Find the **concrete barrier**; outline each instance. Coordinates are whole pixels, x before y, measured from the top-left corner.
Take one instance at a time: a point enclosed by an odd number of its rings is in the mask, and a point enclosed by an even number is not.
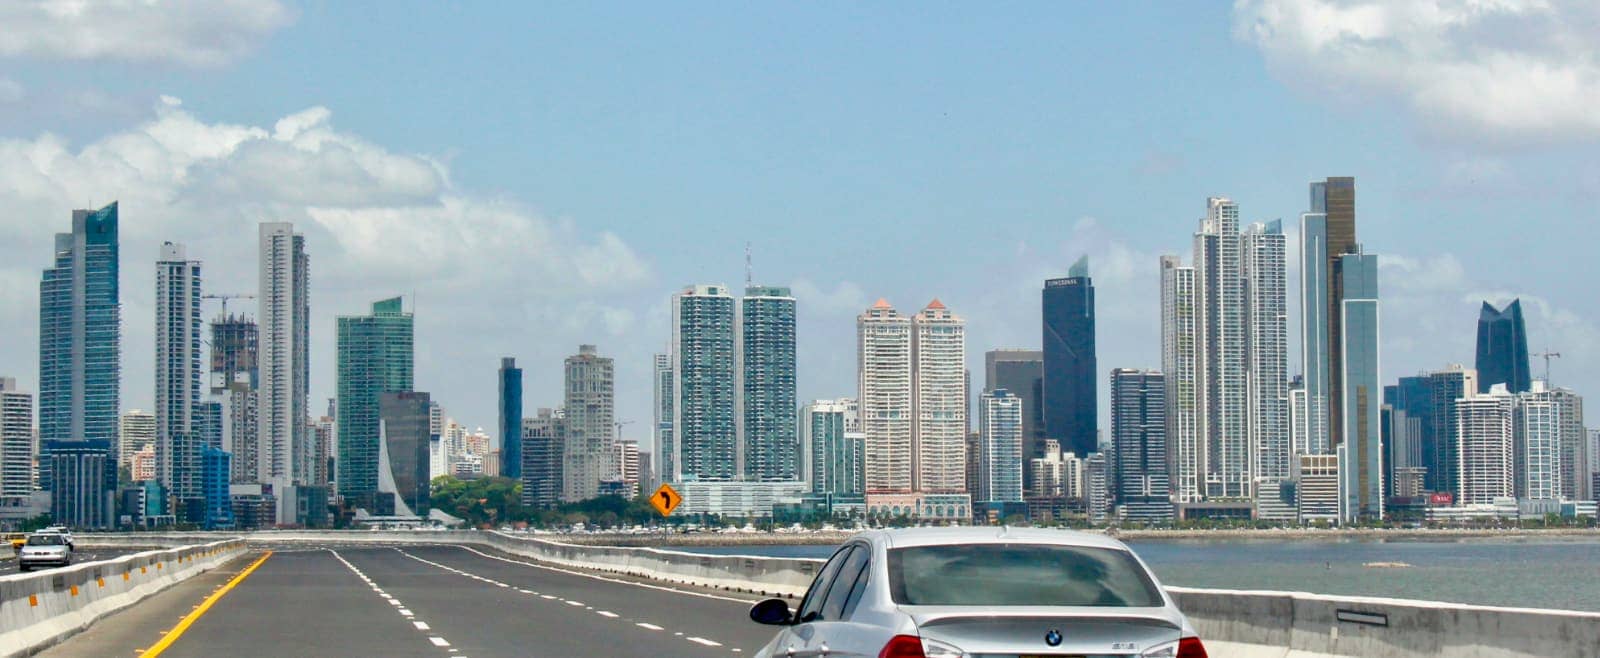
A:
[[[148,551],[95,562],[83,563],[31,573],[0,576],[0,656],[29,656],[80,631],[96,620],[188,578],[216,567],[243,554],[248,549],[245,541],[235,538],[190,546]]]
[[[1330,596],[1298,592],[1221,590],[1168,587],[1169,592],[1203,637],[1212,655],[1242,658],[1415,658],[1445,656],[1453,658],[1514,658],[1553,657],[1600,658],[1600,613],[1494,607],[1396,599]],[[475,531],[266,531],[247,534],[249,543],[348,545],[451,544],[490,548],[546,564],[761,595],[797,598],[805,591],[822,560],[703,554],[651,548],[573,545],[529,535]],[[164,541],[191,543],[218,535],[202,533],[160,534]]]
[[[1220,590],[1171,587],[1167,589],[1206,642],[1230,643],[1230,650],[1220,654],[1248,658],[1280,658],[1308,656],[1356,656],[1368,658],[1411,658],[1431,655],[1469,658],[1600,657],[1600,613],[1483,606],[1384,598],[1331,596],[1297,592]]]

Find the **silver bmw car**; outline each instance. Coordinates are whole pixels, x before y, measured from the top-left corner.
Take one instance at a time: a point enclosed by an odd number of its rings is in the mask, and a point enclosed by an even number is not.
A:
[[[852,537],[823,565],[795,611],[782,598],[758,602],[749,612],[753,621],[779,627],[775,637],[756,654],[762,658],[797,656],[860,656],[884,658],[1002,658],[1067,657],[1207,658],[1203,643],[1145,564],[1121,542],[1101,535],[1059,530],[979,527],[975,528],[923,528],[866,532]]]

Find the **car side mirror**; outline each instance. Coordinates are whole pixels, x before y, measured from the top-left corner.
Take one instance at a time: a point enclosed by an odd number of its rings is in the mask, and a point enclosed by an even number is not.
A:
[[[788,625],[792,623],[792,616],[787,600],[774,598],[757,602],[750,610],[750,618],[757,623],[767,625]]]

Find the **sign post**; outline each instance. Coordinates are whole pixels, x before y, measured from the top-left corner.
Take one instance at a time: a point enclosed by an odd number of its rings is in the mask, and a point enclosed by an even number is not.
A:
[[[673,510],[682,503],[682,496],[667,483],[663,483],[649,498],[649,503],[664,517],[669,516]]]

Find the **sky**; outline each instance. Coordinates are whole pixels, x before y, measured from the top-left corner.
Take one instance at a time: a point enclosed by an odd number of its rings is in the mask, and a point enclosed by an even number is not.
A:
[[[1383,379],[1472,361],[1478,305],[1524,300],[1531,352],[1557,352],[1551,379],[1584,393],[1600,389],[1600,298],[1595,295],[1593,200],[1600,186],[1600,5],[1564,0],[1243,0],[1226,3],[483,3],[110,0],[2,3],[0,7],[0,374],[37,391],[38,281],[72,209],[121,202],[124,409],[152,408],[154,263],[163,240],[183,243],[203,264],[207,292],[255,293],[257,222],[294,221],[311,256],[312,410],[335,391],[335,319],[400,293],[416,315],[416,382],[466,426],[494,426],[498,359],[513,355],[526,372],[524,411],[559,405],[563,358],[589,342],[616,359],[617,412],[625,438],[649,439],[651,355],[666,348],[670,294],[692,283],[742,284],[748,244],[756,284],[791,286],[798,301],[800,399],[855,395],[854,317],[881,296],[909,315],[937,297],[967,320],[967,354],[978,387],[985,349],[1039,346],[1041,284],[1087,253],[1097,291],[1099,367],[1159,367],[1159,255],[1189,253],[1208,195],[1234,198],[1246,222],[1284,219],[1292,242],[1313,179],[1356,176],[1358,239],[1380,258]]]

